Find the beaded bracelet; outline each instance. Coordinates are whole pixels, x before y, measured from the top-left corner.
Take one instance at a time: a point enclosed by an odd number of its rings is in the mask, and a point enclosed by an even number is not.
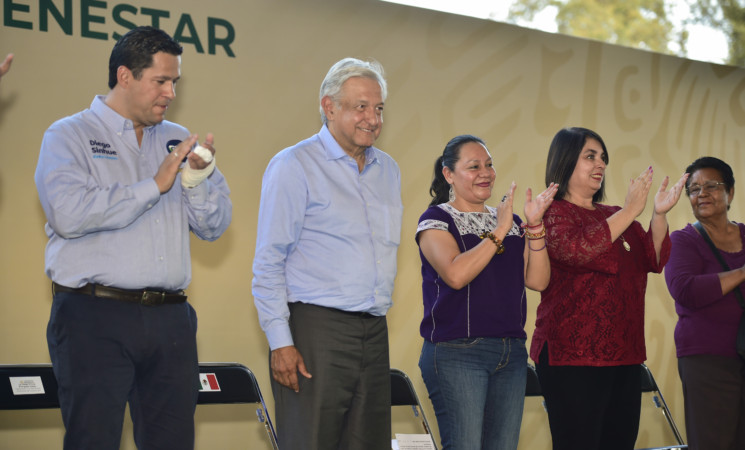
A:
[[[540,237],[534,237],[542,233],[545,233],[545,227],[542,220],[538,225],[529,225],[525,222],[520,225],[523,230],[523,232],[520,237],[524,237],[527,235],[529,239],[540,239]],[[539,233],[533,233],[529,230],[533,230],[535,229],[540,229]]]
[[[535,240],[544,238],[546,235],[546,231],[544,226],[539,233],[532,233],[529,231],[525,231],[525,236],[530,240]]]
[[[497,247],[496,254],[501,254],[503,253],[505,249],[503,244],[501,240],[497,239],[495,235],[493,233],[489,232],[485,232],[478,236],[482,239],[487,238],[489,238]]]

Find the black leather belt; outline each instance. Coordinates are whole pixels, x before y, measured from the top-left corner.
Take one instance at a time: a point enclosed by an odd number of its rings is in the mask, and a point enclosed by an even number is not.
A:
[[[81,294],[129,302],[138,303],[149,306],[163,304],[176,304],[185,302],[187,298],[183,291],[177,291],[173,292],[147,289],[137,290],[130,290],[122,289],[95,284],[87,284],[79,288],[70,288],[53,282],[52,290],[54,295],[58,292],[65,292]]]
[[[360,311],[349,311],[336,308],[329,307],[299,302],[290,302],[288,305],[291,310],[298,306],[306,308],[318,308],[322,309],[336,313],[340,313],[345,315],[357,317],[362,318],[380,318],[386,316],[377,316],[372,314],[368,312]]]
[[[332,308],[329,308],[347,315],[363,318],[378,318],[381,316],[376,316],[370,313],[361,311],[349,311]]]

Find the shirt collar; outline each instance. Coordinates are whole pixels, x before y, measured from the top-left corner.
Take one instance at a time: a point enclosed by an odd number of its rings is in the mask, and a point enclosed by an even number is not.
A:
[[[325,123],[319,132],[319,135],[327,155],[327,160],[334,160],[346,157],[351,158],[338,143],[328,129],[327,125]],[[368,147],[365,151],[366,166],[375,163],[379,163],[377,151],[376,147]]]
[[[134,130],[133,121],[122,116],[106,104],[104,95],[97,95],[91,103],[90,109],[103,121],[106,126],[119,135],[121,135],[126,132]],[[148,132],[154,126],[144,127],[144,132]]]

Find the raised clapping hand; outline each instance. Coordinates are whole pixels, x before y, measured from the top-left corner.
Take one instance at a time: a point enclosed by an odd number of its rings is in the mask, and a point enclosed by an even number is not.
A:
[[[623,209],[632,213],[634,218],[639,216],[645,208],[652,182],[653,174],[653,168],[650,166],[638,176],[630,181]]]
[[[513,205],[514,193],[516,189],[516,184],[513,180],[507,192],[496,206],[497,227],[494,231],[495,234],[499,234],[498,230],[501,228],[505,235],[511,227],[513,222]]]
[[[191,150],[197,142],[198,135],[191,135],[177,146],[162,162],[154,178],[161,194],[168,192],[171,188],[176,178],[182,159],[191,152]]]
[[[162,162],[154,178],[161,194],[170,190],[177,176],[182,160],[186,155],[188,163],[193,169],[200,170],[206,168],[209,164],[198,155],[192,151],[195,145],[198,141],[198,135],[195,134],[190,136],[179,144]],[[203,146],[211,151],[214,155],[216,151],[213,146],[214,138],[212,133],[208,133]]]
[[[666,176],[654,198],[654,214],[664,215],[672,209],[678,201],[685,186],[686,181],[689,177],[689,173],[684,173],[679,179],[671,188],[669,191],[665,191],[669,183],[669,177]]]
[[[0,78],[2,78],[10,69],[12,61],[14,57],[13,53],[9,53],[6,57],[4,61],[0,65]]]
[[[197,170],[201,170],[207,167],[210,163],[206,162],[198,155],[192,151],[188,154],[188,161],[191,168]],[[217,152],[216,151],[213,145],[214,143],[214,138],[212,133],[208,133],[206,137],[205,142],[201,145],[209,150],[210,150],[213,155]]]
[[[544,214],[553,201],[554,197],[558,190],[558,184],[552,182],[544,191],[533,199],[532,195],[532,191],[529,187],[526,192],[526,199],[524,207],[524,215],[528,225],[538,225],[541,221]]]

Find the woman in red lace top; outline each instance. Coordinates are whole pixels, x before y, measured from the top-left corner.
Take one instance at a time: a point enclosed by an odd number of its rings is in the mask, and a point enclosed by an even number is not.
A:
[[[653,171],[650,167],[631,180],[623,207],[599,204],[604,197],[604,177],[609,158],[604,142],[597,133],[581,127],[559,130],[550,146],[545,180],[556,180],[560,186],[554,202],[544,216],[551,270],[549,287],[542,293],[529,355],[535,361],[549,416],[554,450],[633,449],[638,431],[641,395],[639,365],[646,359],[644,337],[644,300],[648,272],[660,273],[669,257],[671,247],[666,214],[678,201],[686,179],[686,174],[668,191],[669,180],[666,176],[654,198],[654,210],[648,232],[635,220],[644,210],[652,182]]]

